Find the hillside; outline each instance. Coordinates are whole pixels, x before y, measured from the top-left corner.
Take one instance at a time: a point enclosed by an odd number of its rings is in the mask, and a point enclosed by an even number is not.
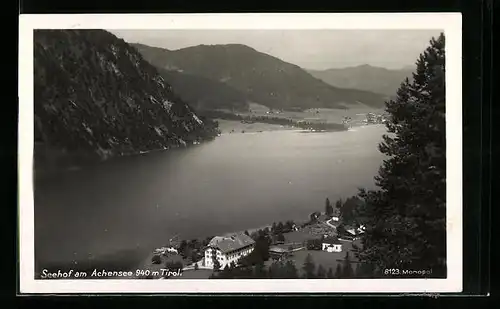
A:
[[[152,65],[145,61],[138,52],[124,41],[103,30],[34,30],[34,104],[36,159],[38,164],[61,157],[88,157],[101,159],[116,155],[121,155],[172,147],[212,138],[218,133],[212,121],[198,118],[191,107],[178,98]]]
[[[360,66],[325,70],[321,71],[315,70],[307,70],[311,75],[333,86],[339,87],[360,89],[390,96],[394,96],[401,83],[407,76],[410,80],[412,77],[413,67],[406,67],[400,70],[393,70],[367,65],[362,65]]]
[[[158,68],[158,71],[167,83],[169,83],[180,97],[196,110],[224,109],[238,111],[247,111],[249,107],[248,101],[245,94],[223,83],[219,82],[203,77],[176,71],[172,71]]]
[[[173,51],[139,44],[133,44],[148,62],[158,67],[169,70],[175,70],[221,82],[245,94],[249,100],[272,108],[281,109],[336,108],[344,109],[349,106],[362,104],[375,107],[380,107],[384,105],[385,96],[366,91],[333,87],[314,77],[299,67],[258,51],[247,46],[238,44],[216,45],[200,45]]]

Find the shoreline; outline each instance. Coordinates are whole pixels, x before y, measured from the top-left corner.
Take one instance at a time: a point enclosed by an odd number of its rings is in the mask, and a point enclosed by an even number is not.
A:
[[[355,131],[356,128],[364,128],[372,126],[379,126],[385,124],[365,124],[359,123],[353,124],[349,127],[344,130],[329,130],[331,129],[322,130],[306,129],[294,126],[277,125],[275,124],[259,123],[257,122],[249,124],[236,120],[224,120],[216,119],[219,123],[221,131],[220,136],[224,136],[234,134],[254,134],[259,133],[282,132],[287,132],[292,131],[302,133],[323,133],[346,132]]]
[[[161,264],[153,264],[152,261],[153,256],[156,255],[153,248],[149,253],[143,260],[138,263],[136,268],[131,271],[135,272],[138,271],[149,270],[151,273],[160,271],[160,269],[165,269],[165,262],[163,256]],[[250,235],[266,228],[271,229],[272,223],[271,224],[261,225],[262,226],[221,233],[218,235],[223,236],[227,236],[237,234],[244,234],[246,230]],[[203,261],[204,257],[196,262],[187,264],[183,266],[182,270],[189,271],[193,271],[193,265],[196,264],[200,265],[199,263]],[[310,221],[306,219],[295,220],[287,219],[294,222],[295,226],[301,226]],[[140,279],[144,277],[134,275],[132,278],[135,279]],[[155,248],[158,248],[169,245],[161,245]],[[164,279],[159,277],[149,279]],[[203,239],[203,235],[202,237],[196,238],[198,240]],[[207,269],[202,266],[200,266],[200,269]],[[284,223],[288,220],[280,220]],[[331,225],[327,224],[329,227],[333,227]],[[279,220],[274,223],[280,222]]]
[[[241,126],[231,126],[231,131],[229,131],[230,128],[221,129],[218,135],[211,139],[204,140],[200,142],[182,144],[178,145],[172,145],[161,148],[144,151],[139,151],[109,156],[105,158],[89,158],[89,160],[81,164],[75,163],[71,163],[65,166],[55,166],[47,164],[44,167],[42,162],[39,167],[34,165],[33,170],[34,178],[50,176],[55,174],[75,172],[87,167],[93,166],[115,159],[131,157],[158,152],[172,150],[187,148],[194,146],[201,145],[208,142],[214,141],[217,137],[230,135],[233,134],[251,134],[277,132],[287,132],[292,131],[305,134],[312,133],[323,133],[346,132],[355,132],[357,128],[366,128],[372,126],[380,126],[385,124],[359,124],[353,125],[345,130],[313,130],[296,127],[263,123],[257,123],[247,124],[248,125],[262,125],[261,127],[255,128],[248,128],[241,131]],[[223,120],[226,124],[242,124],[240,121],[234,120]],[[67,158],[71,159],[71,155]]]
[[[192,262],[184,264],[186,260],[181,256],[177,254],[174,254],[166,256],[161,256],[162,260],[160,264],[154,264],[152,261],[153,256],[159,255],[153,251],[157,248],[172,246],[170,245],[168,240],[163,243],[153,247],[147,252],[143,258],[139,258],[136,263],[130,263],[130,267],[119,267],[117,268],[112,266],[114,263],[107,261],[105,265],[94,265],[85,271],[88,273],[94,270],[100,271],[115,271],[130,272],[133,274],[127,277],[119,276],[105,276],[101,278],[97,277],[94,279],[163,279],[161,275],[160,276],[156,275],[166,269],[165,261],[173,256],[178,260],[182,261],[183,265],[181,272],[186,271],[193,271],[193,266],[195,263],[201,266],[199,269],[208,269],[198,263],[203,262],[203,258],[193,263]],[[266,228],[271,229],[272,223],[250,228],[238,230],[217,234],[221,236],[227,236],[237,234],[244,234],[246,230],[250,235]],[[309,221],[306,214],[300,219],[290,219],[280,220],[284,223],[287,221],[293,221],[296,226],[301,226]],[[200,241],[207,237],[201,236],[194,239]],[[334,227],[327,221],[323,222],[330,227]],[[183,239],[179,236],[179,241],[185,240],[189,242],[189,239]],[[281,221],[275,221],[275,223],[279,223]]]
[[[50,176],[62,173],[68,173],[78,171],[83,168],[95,166],[109,161],[115,159],[134,157],[146,154],[165,151],[181,149],[199,145],[204,143],[213,141],[217,137],[222,135],[220,133],[212,139],[207,139],[200,142],[187,143],[176,145],[175,144],[145,151],[143,150],[127,153],[112,155],[101,158],[90,156],[81,163],[71,162],[71,159],[76,156],[70,154],[64,158],[70,161],[68,164],[61,166],[40,163],[40,166],[33,166],[33,178]],[[36,159],[36,154],[33,155],[34,159]]]

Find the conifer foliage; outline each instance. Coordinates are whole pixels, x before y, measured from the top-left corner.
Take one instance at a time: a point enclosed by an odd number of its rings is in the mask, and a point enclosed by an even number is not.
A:
[[[386,110],[390,117],[386,123],[389,134],[384,136],[378,150],[388,156],[375,178],[378,189],[369,191],[361,190],[360,195],[367,203],[361,210],[366,220],[366,234],[363,240],[363,249],[358,254],[359,259],[366,263],[375,263],[379,272],[389,268],[408,269],[423,269],[432,270],[432,277],[446,277],[446,149],[445,126],[445,38],[443,33],[438,38],[432,38],[429,46],[420,56],[416,63],[416,70],[411,83],[406,79],[399,88],[396,99],[386,102]]]
[[[34,114],[35,125],[34,130],[37,142],[42,142],[43,146],[36,149],[36,164],[51,161],[51,150],[57,150],[67,159],[69,154],[74,159],[101,158],[167,148],[214,138],[218,133],[215,122],[198,117],[190,106],[179,98],[152,65],[145,61],[136,49],[107,31],[94,29],[76,29],[68,30],[38,29],[33,32]]]

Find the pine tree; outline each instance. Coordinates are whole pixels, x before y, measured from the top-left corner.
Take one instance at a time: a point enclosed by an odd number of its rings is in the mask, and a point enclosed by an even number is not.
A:
[[[306,257],[303,267],[304,273],[305,278],[310,279],[314,278],[315,276],[315,265],[312,258],[311,254],[308,254]]]
[[[342,211],[341,214],[342,218],[342,222],[347,225],[351,225],[355,222],[356,216],[357,213],[360,206],[364,204],[362,200],[357,196],[355,196],[347,198],[342,207]]]
[[[191,260],[192,262],[196,262],[198,259],[198,253],[197,253],[193,250],[190,255],[191,255]]]
[[[280,262],[274,262],[270,265],[269,270],[269,277],[274,279],[282,277],[281,276]]]
[[[280,221],[276,227],[276,233],[282,233],[284,228],[284,224]]]
[[[276,241],[283,242],[285,241],[285,238],[283,234],[284,233],[279,232],[279,234],[278,234],[276,239],[278,240]]]
[[[346,253],[342,266],[341,278],[347,279],[348,278],[353,278],[354,276],[354,272],[352,266],[350,257],[349,252],[346,252]]]
[[[342,204],[342,199],[338,199],[340,200],[337,200],[335,204],[335,209],[336,207],[337,211],[340,211],[342,207],[343,203]]]
[[[185,255],[185,252],[188,246],[188,244],[186,240],[182,240],[179,246],[178,250],[179,254],[184,255]]]
[[[331,204],[329,199],[327,198],[326,197],[325,208],[325,214],[328,216],[332,216],[333,214],[333,206]]]
[[[342,269],[341,264],[337,264],[335,273],[334,278],[338,278],[336,279],[342,278]]]
[[[286,221],[285,225],[285,229],[288,231],[291,231],[293,229],[294,223],[292,220],[287,220],[289,221]]]
[[[335,278],[334,277],[333,271],[332,268],[329,268],[327,273],[326,278],[331,279]]]
[[[317,278],[320,279],[324,279],[326,276],[326,272],[323,266],[321,265],[319,265],[317,271]]]
[[[259,263],[257,263],[254,268],[253,274],[254,278],[264,279],[265,278],[268,276],[265,266],[263,262]]]
[[[263,235],[267,235],[266,236],[270,234],[270,231],[269,227],[266,227],[263,231]]]
[[[396,99],[386,102],[386,110],[390,117],[385,124],[391,136],[385,135],[378,149],[389,158],[383,162],[376,180],[378,190],[361,190],[360,195],[366,203],[361,212],[366,219],[366,234],[363,240],[363,249],[359,253],[359,259],[363,262],[376,263],[378,270],[388,268],[411,269],[432,269],[435,276],[446,277],[446,165],[445,104],[445,38],[442,33],[437,39],[432,38],[430,45],[420,56],[416,64],[416,70],[411,83],[406,79],[399,88]]]
[[[356,278],[360,278],[362,277],[360,268],[359,264],[355,264],[354,270],[353,273],[353,277]]]
[[[286,275],[285,278],[290,279],[294,279],[298,278],[298,272],[296,267],[293,261],[289,260],[287,260],[284,265],[286,272],[285,271]]]

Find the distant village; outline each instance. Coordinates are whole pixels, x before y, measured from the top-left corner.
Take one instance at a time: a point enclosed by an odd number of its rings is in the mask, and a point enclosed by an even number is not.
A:
[[[350,127],[351,126],[356,123],[359,123],[363,125],[380,124],[384,124],[387,120],[387,116],[383,114],[367,113],[366,113],[364,119],[355,121],[350,117],[344,117],[342,121],[343,124]]]
[[[361,202],[356,196],[343,201],[339,200],[333,206],[327,198],[324,212],[313,212],[306,221],[299,223],[293,221],[279,222],[259,229],[209,237],[203,240],[184,240],[172,239],[167,246],[153,250],[149,268],[166,267],[170,269],[182,269],[182,278],[213,278],[218,273],[223,273],[228,270],[248,267],[259,263],[268,268],[277,263],[293,262],[296,267],[300,267],[307,259],[314,261],[324,272],[324,279],[329,274],[333,279],[334,273],[339,273],[346,258],[349,259],[350,267],[356,268],[356,260],[355,253],[356,249],[361,247],[361,240],[366,228],[354,218],[354,208]]]

